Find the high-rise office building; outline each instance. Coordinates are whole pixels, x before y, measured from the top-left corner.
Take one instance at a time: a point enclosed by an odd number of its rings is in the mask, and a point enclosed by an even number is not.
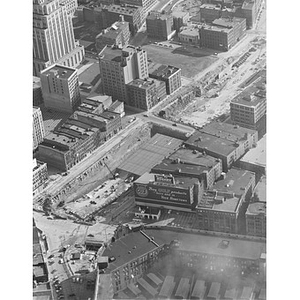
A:
[[[37,145],[42,142],[45,135],[45,130],[43,122],[43,119],[41,111],[39,107],[33,107],[33,149],[35,149],[39,146]]]
[[[73,16],[78,6],[78,1],[76,0],[60,0],[60,4],[65,4],[67,9],[67,13],[72,15]]]
[[[56,63],[72,67],[76,67],[82,60],[84,56],[84,47],[81,46],[75,41],[71,17],[68,13],[67,7],[64,3],[60,3],[60,0],[33,0],[33,72],[35,76],[39,75],[40,71]]]
[[[54,65],[42,71],[40,75],[41,81],[42,90],[44,102],[46,108],[53,109],[57,111],[66,112],[72,113],[77,107],[81,102],[77,70],[73,68],[58,65]]]
[[[148,66],[147,55],[146,51],[141,48],[136,48],[132,46],[128,46],[122,49],[111,47],[107,47],[103,49],[99,56],[99,64],[102,83],[103,89],[104,94],[112,96],[113,100],[119,100],[128,103],[127,94],[127,90],[126,85],[135,79],[141,79],[148,78]]]

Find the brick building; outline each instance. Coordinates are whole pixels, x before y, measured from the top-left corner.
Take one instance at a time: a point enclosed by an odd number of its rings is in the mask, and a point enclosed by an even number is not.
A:
[[[44,139],[43,143],[40,144],[38,154],[38,158],[50,165],[64,171],[67,171],[84,158],[89,153],[98,147],[104,142],[105,132],[101,133],[99,129],[97,128],[74,119],[69,118],[66,122],[53,132],[50,132]]]
[[[143,79],[148,78],[148,66],[147,55],[146,51],[140,48],[136,48],[132,46],[127,46],[126,48],[120,49],[112,47],[105,47],[102,51],[99,56],[99,61],[100,73],[102,82],[103,90],[106,95],[112,95],[113,100],[117,100],[122,101],[128,104],[127,88],[126,85],[135,79]]]
[[[130,229],[126,231],[119,229],[121,237],[115,238],[115,242],[105,249],[103,256],[108,258],[113,257],[117,259],[112,263],[109,263],[107,268],[103,270],[105,276],[110,275],[110,281],[113,287],[113,293],[116,294],[128,288],[132,290],[142,283],[140,279],[146,275],[154,281],[160,288],[163,281],[153,274],[148,273],[154,262],[158,267],[165,257],[169,257],[175,266],[184,269],[194,270],[199,272],[199,270],[212,270],[216,272],[223,272],[229,274],[242,271],[246,272],[250,271],[258,275],[264,282],[266,274],[266,244],[264,241],[241,239],[208,235],[196,234],[161,229],[143,229],[137,228],[136,230]],[[152,298],[157,297],[159,289],[151,289],[152,294]],[[145,290],[149,292],[150,288]]]
[[[129,29],[129,23],[124,21],[124,16],[120,15],[120,20],[111,25],[109,28],[104,29],[101,33],[97,35],[96,40],[96,48],[98,53],[101,52],[106,45],[110,46],[115,45],[116,45],[120,48],[122,48],[128,45],[130,38],[131,35]]]
[[[259,72],[259,78],[253,83],[249,86],[244,89],[241,93],[234,97],[230,104],[230,113],[231,119],[233,123],[243,127],[253,129],[258,131],[259,139],[266,133],[266,117],[265,119],[266,111],[266,71],[264,70]]]
[[[239,127],[239,126],[223,123],[213,122],[191,135],[185,143],[189,148],[197,150],[222,160],[223,171],[227,172],[233,164],[249,150],[257,144],[258,138],[257,132],[253,130]]]
[[[135,199],[135,204],[142,207],[154,207],[161,208],[184,211],[190,211],[194,209],[198,203],[200,196],[201,198],[202,189],[198,179],[189,177],[167,175],[163,174],[145,173],[134,182],[133,187]]]
[[[35,158],[33,161],[33,193],[34,193],[39,190],[40,187],[47,181],[48,177],[47,164],[43,162],[37,161]]]
[[[173,20],[173,29],[177,31],[179,31],[179,30],[182,26],[186,26],[189,19],[189,14],[188,12],[174,11],[176,12],[172,12]]]
[[[216,182],[209,190],[205,191],[200,202],[197,207],[197,211],[199,219],[199,229],[232,233],[240,233],[242,229],[242,223],[245,217],[245,213],[247,205],[252,195],[255,185],[255,174],[246,170],[236,169],[232,169],[228,171],[228,173],[224,174],[224,178]]]
[[[40,75],[43,96],[45,107],[51,109],[62,112],[66,112],[71,113],[77,108],[81,101],[79,86],[79,82],[78,78],[77,69],[72,68],[56,64],[42,71]]]
[[[166,93],[165,82],[159,81],[155,79],[136,79],[127,84],[128,102],[129,105],[147,111],[166,97]]]
[[[222,18],[214,20],[211,25],[202,25],[200,29],[200,45],[204,47],[210,48],[222,51],[227,51],[233,47],[237,42],[245,36],[246,28],[246,19],[233,17],[233,19],[227,18]]]
[[[146,17],[153,7],[154,6],[156,5],[158,1],[156,0],[120,0],[120,4],[126,4],[134,6],[138,6],[142,7],[142,20],[144,21]]]
[[[33,76],[33,106],[38,106],[42,104],[43,103],[43,99],[41,86],[41,82],[39,77]]]
[[[158,64],[159,63],[151,63],[149,66],[149,77],[152,78],[162,81],[166,82],[166,93],[169,95],[176,91],[177,90],[181,87],[181,69],[174,66]]]
[[[191,27],[183,27],[178,33],[178,40],[181,42],[195,45],[199,45],[200,43],[200,36],[198,27],[193,26]]]
[[[100,114],[109,108],[112,104],[112,100],[111,96],[103,95],[92,95],[83,100],[83,101],[79,107],[78,106],[77,111],[82,111],[88,113]]]
[[[255,203],[250,203],[246,212],[246,231],[247,235],[255,236],[266,237],[266,203],[262,202],[253,202]]]
[[[221,16],[221,7],[220,5],[208,4],[202,4],[200,7],[200,20],[203,22],[210,23],[216,19],[220,18]]]
[[[147,35],[150,37],[159,39],[164,40],[168,40],[173,36],[175,32],[174,33],[172,29],[173,23],[173,18],[171,14],[168,14],[155,11],[151,11],[146,18]]]
[[[124,18],[124,21],[129,23],[129,28],[132,35],[136,34],[136,33],[142,25],[142,21],[143,11],[141,7],[126,5],[117,5],[113,4],[113,5],[106,6],[106,5],[101,8],[102,28],[106,28],[110,26],[115,22],[119,20],[121,14]]]
[[[33,150],[35,150],[41,142],[42,142],[45,135],[45,130],[43,120],[42,113],[39,107],[33,107]]]
[[[202,153],[198,151],[189,149],[182,147],[166,158],[163,161],[152,168],[151,172],[156,173],[170,174],[198,178],[204,188],[208,188],[212,187],[214,182],[221,176],[222,172],[222,161],[211,156]]]

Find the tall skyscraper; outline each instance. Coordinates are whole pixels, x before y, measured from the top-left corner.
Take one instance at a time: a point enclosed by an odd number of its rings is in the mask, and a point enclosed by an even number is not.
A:
[[[66,3],[60,3],[60,0],[33,0],[33,72],[35,76],[39,75],[40,71],[56,63],[57,63],[71,67],[76,67],[82,60],[84,56],[84,47],[81,46],[75,41],[72,22],[70,13],[68,14]]]
[[[39,107],[33,107],[33,150],[37,148],[39,143],[41,143],[42,142],[45,135],[45,130],[41,111]]]
[[[59,65],[54,65],[42,71],[40,75],[43,96],[45,107],[59,111],[72,113],[77,107],[81,101],[80,94],[78,77],[76,69]]]
[[[146,51],[141,48],[136,48],[132,46],[128,46],[122,49],[123,50],[113,47],[108,47],[104,48],[102,52],[100,52],[99,59],[100,73],[103,87],[103,92],[108,95],[112,96],[113,100],[119,100],[128,103],[126,83],[127,84],[135,79],[141,79],[148,78],[148,66],[147,55]]]

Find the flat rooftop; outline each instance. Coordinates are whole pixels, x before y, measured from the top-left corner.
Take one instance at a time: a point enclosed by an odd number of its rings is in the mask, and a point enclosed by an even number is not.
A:
[[[102,60],[107,60],[117,62],[121,62],[122,51],[121,49],[108,46],[102,50],[99,55],[101,61]]]
[[[259,166],[266,167],[266,135],[264,135],[257,143],[256,147],[249,150],[240,160],[241,162],[245,162],[251,164]]]
[[[222,18],[216,19],[211,23],[214,25],[227,28],[231,28],[233,27],[235,23],[239,23],[243,21],[245,19],[241,18],[233,17],[235,18]]]
[[[220,160],[216,158],[198,151],[185,148],[180,148],[170,155],[168,158],[172,160],[178,160],[182,163],[201,166],[206,168],[210,168],[214,166],[219,163],[220,163]]]
[[[58,128],[52,132],[48,133],[44,138],[44,142],[42,144],[50,146],[51,144],[55,145],[60,144],[66,146],[65,150],[69,149],[72,146],[80,140],[84,140],[95,132],[99,129],[91,125],[72,118],[69,118]],[[76,112],[79,113],[90,115],[84,112],[78,111]]]
[[[232,28],[227,28],[214,25],[202,24],[201,26],[201,30],[202,29],[209,31],[225,32],[229,33]]]
[[[140,7],[130,6],[123,6],[125,7],[118,5],[108,5],[110,6],[105,6],[106,9],[108,9],[108,11],[117,13],[125,15],[133,15],[137,10],[141,10],[141,8]]]
[[[163,20],[167,20],[172,15],[168,14],[155,11],[150,11],[149,14],[148,14],[146,19],[150,20],[154,20],[158,19]]]
[[[120,115],[121,114],[117,113],[110,111],[109,112],[108,110],[103,112],[99,115],[103,118],[108,120],[112,120],[119,117]]]
[[[263,202],[267,202],[266,187],[266,177],[264,176],[262,176],[256,186],[254,190],[254,192],[257,196],[258,197],[258,201]]]
[[[245,188],[254,177],[255,179],[255,173],[246,170],[231,168],[226,174],[226,178],[217,181],[210,190],[213,191],[223,192],[228,193],[234,193],[236,196],[243,195],[245,191]]]
[[[140,256],[158,247],[151,242],[148,242],[148,239],[138,231],[137,232],[133,232],[121,238],[110,244],[110,246],[106,248],[102,255],[110,257],[113,256],[117,259],[110,263],[107,269],[108,272],[112,271],[117,268],[130,261],[135,259]]]
[[[188,177],[183,177],[178,176],[174,177],[174,185],[172,184],[168,184],[164,183],[163,186],[170,186],[178,188],[188,188],[199,182],[196,178]],[[157,185],[159,186],[160,184],[160,182],[155,182],[155,175],[159,175],[161,174],[152,173],[148,173],[148,172],[144,174],[135,181],[135,183],[139,184],[147,184],[151,181]]]
[[[205,133],[224,139],[234,142],[242,141],[247,139],[247,135],[253,135],[257,132],[254,130],[250,129],[231,124],[226,123],[222,123],[215,121],[212,122],[206,125],[201,129],[198,131]]]
[[[178,11],[174,11],[173,13],[172,11],[172,16],[175,18],[182,18],[186,16],[187,14],[189,17],[189,13],[187,12]]]
[[[246,215],[257,215],[262,214],[266,215],[266,203],[260,202],[256,202],[254,203],[250,203],[247,209]]]
[[[149,78],[146,80],[140,79],[136,79],[132,81],[128,84],[127,85],[129,86],[138,88],[143,89],[147,89],[152,86],[155,85],[155,79],[149,79]]]
[[[165,65],[157,63],[151,63],[149,66],[149,74],[155,76],[163,78],[168,78],[180,70],[181,69],[174,66],[166,65]]]
[[[191,36],[199,36],[199,29],[197,28],[186,28],[187,29],[183,29],[181,32],[180,30],[180,34]]]
[[[185,141],[185,144],[194,147],[196,147],[203,150],[207,150],[213,153],[224,156],[228,156],[231,153],[235,151],[238,146],[236,143],[226,139],[217,137],[213,135],[202,132],[196,131],[191,135],[187,141]]]
[[[187,174],[193,177],[194,176],[198,176],[208,169],[208,168],[200,166],[187,164],[175,163],[171,160],[169,159],[164,159],[162,162],[156,165],[152,168],[151,172],[158,172],[167,174],[170,173],[175,173],[178,175],[183,174]]]
[[[155,242],[160,245],[165,244],[169,244],[172,240],[176,240],[180,241],[178,250],[186,251],[190,252],[207,253],[220,256],[241,258],[248,259],[253,259],[255,260],[260,258],[262,253],[266,253],[266,242],[257,241],[251,240],[253,241],[238,239],[233,239],[225,237],[212,236],[208,235],[194,234],[172,231],[156,229],[146,229],[145,232],[148,236],[154,237]],[[223,248],[219,246],[224,240],[228,241],[228,248]]]
[[[212,4],[206,3],[208,4],[203,4],[200,6],[200,10],[201,8],[204,9],[219,10],[221,9],[220,5],[216,4]]]
[[[262,102],[266,101],[266,78],[262,76],[263,77],[260,77],[253,83],[245,89],[232,100],[231,103],[234,103],[242,105],[249,107],[254,107],[261,103]]]
[[[151,139],[146,142],[134,153],[121,164],[118,169],[122,170],[131,174],[135,174],[140,176],[147,172],[149,172],[153,166],[162,161],[164,158],[172,153],[182,145],[182,140],[174,138],[160,134],[155,134]]]
[[[41,70],[41,74],[48,76],[48,75],[52,75],[58,78],[64,79],[68,79],[69,78],[74,74],[76,73],[77,75],[77,69],[56,64],[52,66],[42,71]]]
[[[85,99],[84,101],[85,103],[89,103],[90,101],[96,103],[100,104],[101,103],[102,103],[108,100],[109,99],[111,99],[111,96],[106,95],[102,95],[96,94],[91,96],[90,96]]]
[[[117,21],[108,28],[103,30],[103,31],[96,36],[96,39],[98,39],[103,37],[113,39],[115,39],[124,29],[129,28],[129,23],[124,21],[124,22]]]
[[[197,206],[198,209],[204,209],[208,210],[225,212],[236,213],[240,203],[241,199],[240,197],[233,196],[229,194],[228,195],[230,196],[225,197],[222,195],[214,194],[208,191],[203,194],[202,198]]]

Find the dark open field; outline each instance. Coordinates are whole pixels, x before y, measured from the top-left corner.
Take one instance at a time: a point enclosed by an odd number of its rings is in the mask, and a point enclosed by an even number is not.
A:
[[[215,62],[219,58],[212,56],[210,56],[201,49],[190,47],[179,47],[175,49],[163,47],[152,44],[148,45],[144,45],[143,47],[147,52],[149,60],[150,59],[154,62],[172,65],[178,67],[182,69],[182,75],[186,77],[191,78]]]

